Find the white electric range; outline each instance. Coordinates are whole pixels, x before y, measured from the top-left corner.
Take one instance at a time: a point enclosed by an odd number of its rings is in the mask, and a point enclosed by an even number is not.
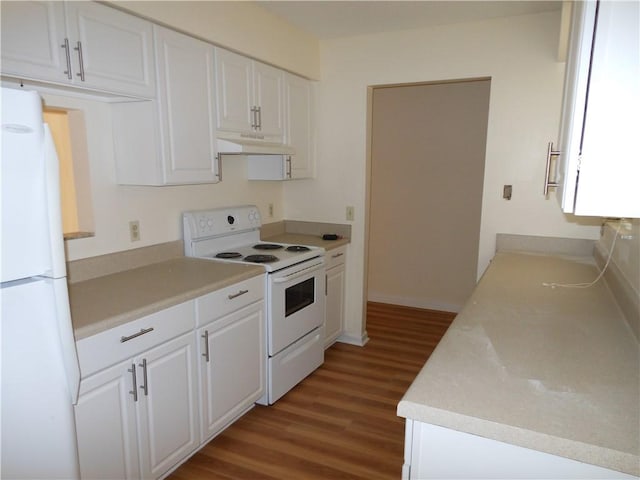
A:
[[[257,206],[247,205],[233,207],[183,212],[183,227],[185,255],[214,261],[259,264],[265,268],[265,294],[267,309],[267,393],[258,403],[271,405],[324,362],[324,352],[325,278],[324,251],[321,247],[262,242],[260,238],[261,217]]]

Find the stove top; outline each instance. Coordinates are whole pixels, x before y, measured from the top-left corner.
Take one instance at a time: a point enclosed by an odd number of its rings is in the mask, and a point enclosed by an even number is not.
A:
[[[324,255],[324,249],[320,247],[261,242],[259,228],[261,224],[259,210],[254,206],[242,206],[202,211],[192,211],[183,213],[183,223],[185,255],[219,261],[262,265],[267,272],[274,272]]]

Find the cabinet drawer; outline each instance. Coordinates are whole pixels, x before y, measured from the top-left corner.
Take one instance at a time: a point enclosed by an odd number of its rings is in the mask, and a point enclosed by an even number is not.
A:
[[[327,251],[325,255],[325,262],[327,270],[338,265],[344,264],[346,259],[346,245],[338,248]]]
[[[240,282],[216,291],[196,299],[196,320],[197,326],[202,326],[218,318],[264,298],[266,285],[265,275],[259,275],[248,280]]]
[[[78,341],[77,348],[82,378],[116,363],[132,357],[145,350],[151,348],[194,328],[195,320],[194,301],[191,300],[141,318]]]

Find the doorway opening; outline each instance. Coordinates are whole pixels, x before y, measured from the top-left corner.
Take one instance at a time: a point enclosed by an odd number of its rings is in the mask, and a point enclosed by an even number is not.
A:
[[[476,284],[485,157],[491,80],[487,78],[431,83],[379,86],[370,88],[370,157],[368,191],[367,264],[365,281],[367,301],[453,312],[459,311]]]

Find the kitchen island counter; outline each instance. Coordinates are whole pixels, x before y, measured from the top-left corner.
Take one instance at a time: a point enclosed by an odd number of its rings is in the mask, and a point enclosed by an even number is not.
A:
[[[76,340],[91,336],[106,330],[244,280],[264,273],[264,269],[260,266],[225,263],[185,257],[180,257],[141,267],[70,284],[69,289],[71,314]]]
[[[497,254],[472,295],[398,405],[397,413],[401,417],[458,431],[635,475],[640,474],[640,355],[638,343],[605,282],[601,280],[590,288],[571,288],[543,285],[553,283],[573,284],[592,281],[599,273],[592,259],[507,252]]]

